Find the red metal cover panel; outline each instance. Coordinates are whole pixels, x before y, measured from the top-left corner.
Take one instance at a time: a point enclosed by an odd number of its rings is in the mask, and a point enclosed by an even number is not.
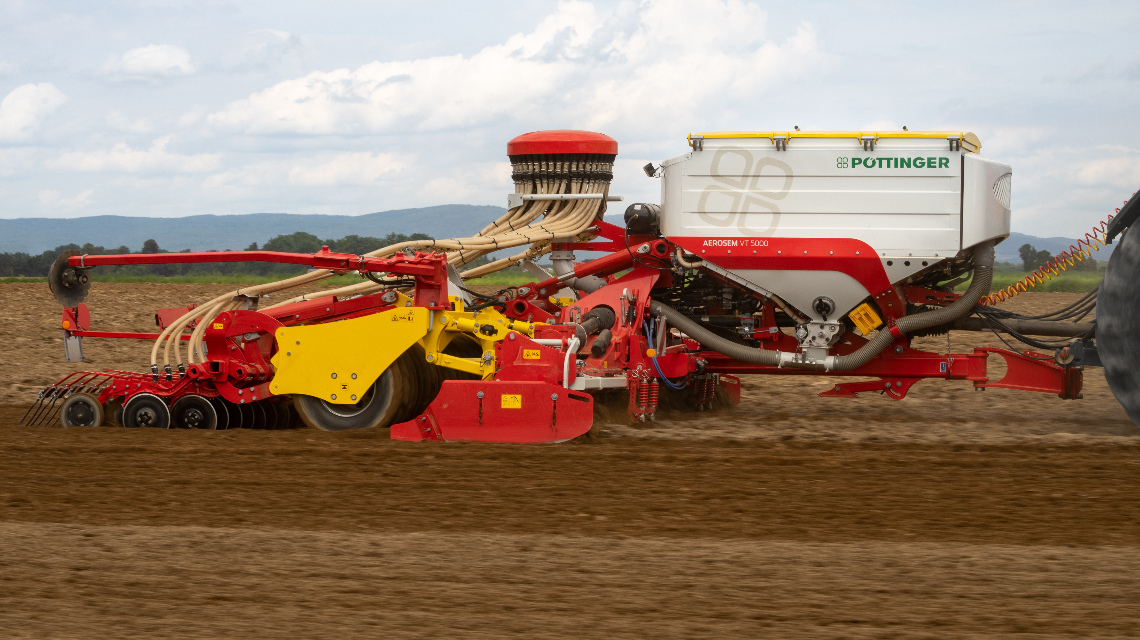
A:
[[[618,144],[616,140],[603,134],[593,132],[573,130],[550,130],[527,133],[516,137],[508,143],[508,155],[577,154],[617,155],[618,151]]]
[[[593,419],[593,398],[589,394],[538,381],[510,381],[450,380],[444,382],[438,396],[420,416],[410,421],[392,425],[390,435],[393,440],[420,441],[461,441],[535,443],[561,442],[583,435],[590,429]]]

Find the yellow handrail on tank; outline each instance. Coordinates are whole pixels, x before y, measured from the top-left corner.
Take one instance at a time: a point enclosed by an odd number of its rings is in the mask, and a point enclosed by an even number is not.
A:
[[[851,138],[860,142],[865,138],[870,137],[877,141],[881,139],[958,139],[966,150],[977,152],[983,146],[979,139],[973,132],[951,131],[808,131],[795,130],[791,131],[729,131],[689,133],[687,139],[691,147],[694,138],[701,139],[769,139],[774,145],[776,139],[811,138]]]

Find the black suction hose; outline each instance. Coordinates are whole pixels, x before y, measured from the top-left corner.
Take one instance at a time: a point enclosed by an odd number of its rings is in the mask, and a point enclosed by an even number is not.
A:
[[[828,356],[823,362],[798,363],[799,354],[747,347],[717,335],[682,313],[657,301],[652,301],[649,309],[653,315],[665,317],[672,325],[707,348],[742,362],[772,366],[848,371],[862,367],[895,341],[895,334],[884,328],[862,347],[853,353],[840,356]],[[968,314],[979,301],[991,291],[994,257],[992,240],[974,247],[974,273],[972,282],[965,293],[950,305],[899,319],[896,324],[898,332],[903,334],[951,322]]]

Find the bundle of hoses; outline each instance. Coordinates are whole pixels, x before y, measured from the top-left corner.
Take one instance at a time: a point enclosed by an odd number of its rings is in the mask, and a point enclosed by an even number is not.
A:
[[[404,251],[425,250],[445,253],[449,264],[458,267],[503,249],[526,246],[524,251],[463,272],[461,276],[466,279],[493,273],[549,252],[551,240],[562,238],[588,239],[594,236],[586,231],[604,214],[617,149],[615,140],[599,134],[587,134],[593,138],[584,143],[565,134],[580,134],[584,132],[541,132],[518,137],[508,145],[516,193],[528,195],[563,195],[598,194],[600,199],[526,200],[471,237],[436,240],[410,241],[381,248],[364,255],[368,257],[388,257]],[[205,329],[218,314],[242,308],[249,301],[294,288],[313,284],[338,274],[328,270],[316,270],[293,278],[247,287],[224,294],[199,305],[165,328],[152,346],[151,371],[157,373],[159,354],[161,350],[164,370],[170,371],[172,350],[175,364],[180,371],[185,367],[179,343],[182,333],[192,322],[198,321],[188,341],[186,363],[199,363],[207,361],[203,341]],[[333,295],[343,298],[374,293],[396,286],[396,278],[390,278],[390,283],[368,281],[288,299],[273,306],[280,306],[309,298]]]
[[[802,362],[789,353],[744,346],[720,336],[686,315],[659,302],[651,302],[650,310],[653,315],[665,317],[673,327],[699,342],[704,347],[743,362],[772,366],[784,366],[842,371],[854,370],[866,364],[894,342],[896,335],[884,327],[864,345],[850,355],[830,356],[824,363]],[[993,241],[974,246],[973,257],[974,274],[970,285],[965,293],[951,305],[899,318],[895,325],[900,335],[952,322],[968,314],[981,299],[989,293],[992,282],[994,257]]]

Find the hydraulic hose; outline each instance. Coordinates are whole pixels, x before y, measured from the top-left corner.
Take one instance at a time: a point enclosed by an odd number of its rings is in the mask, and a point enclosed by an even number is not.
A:
[[[681,312],[656,301],[651,302],[650,311],[653,315],[664,317],[675,327],[707,348],[739,361],[769,366],[846,371],[854,370],[866,364],[895,341],[897,335],[952,322],[966,315],[991,289],[993,270],[993,241],[976,245],[974,252],[974,278],[966,292],[956,301],[944,307],[904,317],[896,322],[895,331],[884,328],[862,347],[851,354],[840,356],[830,356],[818,362],[804,361],[800,354],[748,347],[719,336]]]
[[[649,310],[652,315],[666,318],[670,324],[685,334],[697,340],[702,346],[742,362],[772,366],[780,366],[781,352],[772,350],[753,348],[738,344],[716,334],[681,312],[656,301],[651,301]]]
[[[917,314],[905,316],[896,322],[898,332],[903,334],[952,322],[970,313],[974,306],[985,296],[989,294],[992,284],[994,259],[993,240],[975,246],[973,252],[974,273],[972,281],[966,292],[954,302],[946,306]],[[896,337],[892,331],[880,330],[877,335],[861,348],[848,355],[836,357],[835,370],[846,371],[858,368],[866,364],[894,341]]]

